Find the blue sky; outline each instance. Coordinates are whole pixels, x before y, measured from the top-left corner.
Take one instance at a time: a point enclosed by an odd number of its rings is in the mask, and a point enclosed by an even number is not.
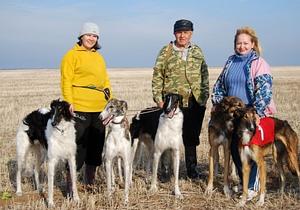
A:
[[[251,26],[256,30],[263,48],[263,56],[271,66],[294,65],[300,65],[300,23],[300,0],[186,0],[182,1],[172,0],[152,0],[147,1],[129,0],[93,0],[84,0],[80,1],[70,0],[29,0],[25,1],[19,0],[0,0],[0,69],[11,68],[59,68],[62,56],[75,44],[81,25],[85,22],[96,22],[100,28],[100,43],[102,47],[100,51],[103,55],[109,68],[116,67],[152,67],[158,53],[162,46],[174,39],[173,32],[173,25],[176,20],[184,18],[191,20],[194,24],[193,42],[197,44],[202,48],[209,67],[222,66],[227,58],[233,51],[233,39],[236,29],[242,26]]]

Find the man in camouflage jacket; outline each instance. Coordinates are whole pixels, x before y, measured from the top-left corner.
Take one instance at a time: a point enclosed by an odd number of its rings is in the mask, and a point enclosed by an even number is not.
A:
[[[191,21],[187,20],[179,20],[175,22],[174,29],[174,33],[176,40],[168,45],[162,48],[157,58],[153,73],[152,86],[153,99],[157,103],[158,107],[162,108],[164,95],[167,93],[176,93],[183,96],[183,106],[182,110],[184,115],[183,132],[183,140],[185,148],[185,157],[188,177],[193,179],[199,177],[199,175],[196,169],[197,161],[196,146],[199,145],[199,138],[205,111],[206,102],[209,96],[209,85],[207,64],[206,63],[201,49],[196,45],[190,42],[193,31],[193,25]]]

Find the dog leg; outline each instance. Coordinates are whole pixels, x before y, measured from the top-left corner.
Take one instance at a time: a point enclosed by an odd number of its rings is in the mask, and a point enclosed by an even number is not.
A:
[[[213,165],[214,169],[213,176],[217,177],[216,176],[218,175],[219,169],[219,158],[220,160],[219,155],[219,150],[218,152],[219,145],[217,145],[214,149],[213,158],[214,162],[213,160]]]
[[[285,193],[284,192],[285,184],[285,177],[284,172],[282,158],[284,157],[274,157],[275,163],[279,172],[281,184],[280,189],[281,194]]]
[[[41,167],[44,161],[44,155],[46,151],[41,147],[43,146],[39,146],[39,148],[37,150],[37,154],[35,162],[34,171],[34,175],[36,187],[37,190],[40,194],[43,191],[42,186],[40,184],[40,177]]]
[[[106,160],[105,164],[106,170],[106,174],[107,186],[108,196],[111,200],[112,190],[112,164],[111,160]]]
[[[76,167],[75,156],[72,156],[68,161],[69,167],[72,183],[72,194],[74,201],[79,202],[80,199],[79,198],[77,189],[76,180],[77,180]]]
[[[50,207],[54,207],[53,196],[54,179],[55,168],[56,160],[52,158],[51,157],[48,161],[48,206]]]
[[[250,167],[248,157],[242,157],[247,155],[242,153],[245,153],[244,149],[242,149],[241,156],[242,162],[243,180],[243,192],[242,197],[240,201],[237,205],[238,207],[242,207],[246,204],[248,193],[248,187],[250,171]]]
[[[266,169],[263,155],[259,155],[262,153],[258,151],[256,154],[257,158],[257,160],[256,162],[258,166],[259,174],[260,185],[260,189],[259,191],[260,195],[259,199],[256,204],[258,206],[263,206],[265,197],[266,189],[265,191],[266,185]]]
[[[24,157],[18,156],[17,167],[16,182],[17,186],[17,190],[16,192],[17,196],[22,196],[21,181],[21,177],[22,167],[23,161],[22,161]]]
[[[233,161],[229,161],[230,163],[229,164],[231,169],[230,172],[230,176],[232,179],[233,180],[237,182],[239,181],[239,177],[238,176],[236,167]]]
[[[36,165],[34,168],[34,176],[36,188],[39,193],[40,193],[42,192],[42,188],[40,184],[39,174],[40,170],[40,166]]]
[[[120,181],[120,183],[123,183],[123,179],[122,168],[122,160],[119,156],[117,159],[118,171],[118,173]],[[124,160],[123,161],[124,163]]]
[[[129,165],[130,161],[130,156],[126,157],[125,157],[123,161],[124,163],[124,169],[125,183],[124,196],[125,200],[124,198],[124,203],[127,204],[128,202],[129,186],[130,179],[129,181],[130,175],[130,163]]]
[[[207,187],[205,193],[207,194],[211,194],[213,190],[213,186],[214,172],[214,159],[215,147],[213,146],[211,146],[209,152],[209,174]]]
[[[229,198],[232,196],[232,193],[229,187],[229,183],[228,179],[229,175],[230,159],[230,152],[229,143],[227,140],[224,146],[223,145],[224,157],[224,185],[223,190],[226,197]]]
[[[150,191],[152,192],[156,192],[158,190],[157,187],[157,177],[158,165],[161,154],[161,152],[160,151],[156,151],[154,154],[153,166],[152,173],[152,178]]]
[[[135,138],[132,146],[132,154],[131,152],[132,156],[132,168],[135,169],[136,169],[138,162],[140,157],[135,158],[136,155],[140,155],[139,152],[140,154],[139,149],[137,152],[138,147],[140,150],[139,146],[140,142],[139,144],[139,139],[137,138]],[[137,159],[136,161],[134,160]]]
[[[174,168],[173,166],[175,182],[174,184],[175,188],[174,193],[176,197],[182,199],[183,197],[180,191],[179,186],[179,172],[180,156],[180,152],[179,150],[175,150],[174,152],[173,150],[173,160]]]

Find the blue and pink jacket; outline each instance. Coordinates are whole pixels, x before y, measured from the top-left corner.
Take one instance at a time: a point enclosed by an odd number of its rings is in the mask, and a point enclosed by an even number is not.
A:
[[[246,65],[246,80],[247,82],[246,87],[249,92],[250,99],[251,101],[250,105],[251,105],[256,109],[257,113],[260,117],[264,117],[272,115],[276,112],[275,104],[272,98],[272,78],[271,74],[270,67],[264,59],[257,55],[255,51],[253,51],[251,57]],[[223,97],[227,96],[227,92],[225,86],[226,77],[228,73],[228,70],[234,59],[235,55],[231,55],[228,59],[222,71],[213,87],[212,102],[214,104],[219,103],[223,98]]]

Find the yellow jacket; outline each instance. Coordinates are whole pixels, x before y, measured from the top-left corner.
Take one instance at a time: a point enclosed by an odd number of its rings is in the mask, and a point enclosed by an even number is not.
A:
[[[68,102],[73,105],[75,111],[88,112],[99,112],[103,110],[107,102],[103,91],[106,87],[111,91],[111,87],[108,75],[106,69],[105,61],[101,55],[95,50],[89,51],[82,47],[76,44],[73,48],[66,53],[62,60],[61,65],[61,87],[63,98]]]

